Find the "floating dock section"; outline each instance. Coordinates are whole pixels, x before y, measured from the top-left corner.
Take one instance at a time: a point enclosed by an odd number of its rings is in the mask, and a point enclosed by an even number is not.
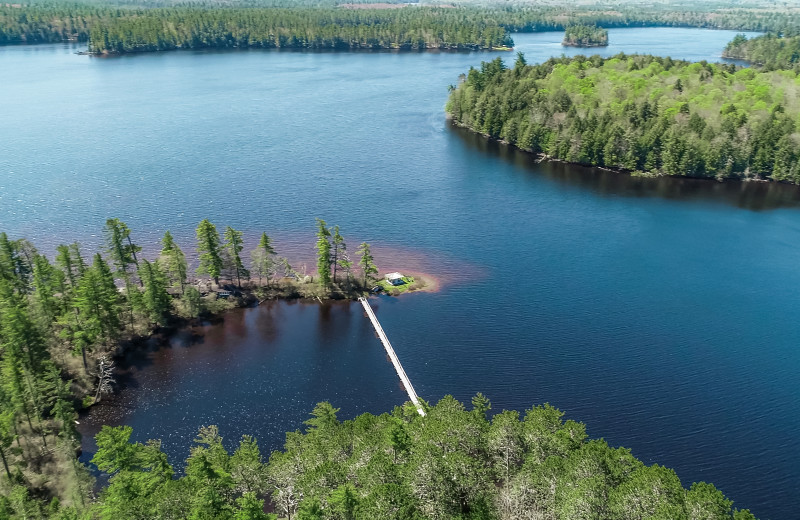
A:
[[[366,313],[377,333],[408,395],[410,400],[414,405],[421,416],[426,415],[419,401],[418,396],[395,353],[393,348],[372,309],[366,297],[360,297],[359,301],[365,309]]]

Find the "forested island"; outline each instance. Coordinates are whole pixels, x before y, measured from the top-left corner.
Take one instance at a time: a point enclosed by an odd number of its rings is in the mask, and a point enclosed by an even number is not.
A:
[[[749,39],[744,35],[740,33],[724,48],[723,57],[745,60],[765,70],[791,69],[796,72],[800,71],[798,64],[800,60],[800,36],[783,37],[772,34],[763,35]]]
[[[608,45],[608,31],[600,27],[585,25],[570,25],[565,29],[565,33],[562,45],[566,46],[585,47],[599,47]]]
[[[507,69],[500,58],[483,64],[480,69],[471,68],[457,87],[453,87],[446,109],[454,123],[550,159],[627,171],[642,175],[663,175],[729,179],[756,179],[800,183],[800,168],[795,130],[800,110],[795,71],[760,71],[723,64],[693,63],[652,56],[621,54],[611,58],[591,57],[555,58],[531,67],[519,53],[514,68]]]
[[[783,34],[796,34],[800,23],[800,11],[788,8],[765,7],[757,2],[734,9],[722,3],[713,3],[687,10],[672,8],[624,4],[608,9],[601,6],[567,7],[550,4],[514,4],[500,8],[473,3],[442,6],[411,4],[391,9],[381,9],[369,4],[354,9],[325,0],[296,3],[273,1],[234,2],[228,5],[198,3],[190,5],[167,1],[141,3],[120,1],[105,3],[62,3],[0,4],[0,45],[71,41],[88,43],[89,53],[111,54],[179,49],[230,48],[324,49],[473,50],[505,49],[512,45],[510,32],[554,31],[575,25],[615,27],[668,26],[700,27],[779,32]]]

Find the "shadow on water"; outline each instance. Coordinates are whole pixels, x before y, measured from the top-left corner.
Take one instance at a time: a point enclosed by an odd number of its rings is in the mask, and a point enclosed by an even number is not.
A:
[[[711,179],[700,179],[673,177],[646,178],[602,169],[557,162],[547,162],[537,163],[534,155],[475,133],[455,125],[448,126],[469,148],[487,156],[494,156],[532,174],[560,183],[585,189],[603,196],[638,197],[657,197],[674,200],[720,202],[740,208],[754,211],[800,207],[800,186],[771,182],[746,182],[732,181],[718,182]]]

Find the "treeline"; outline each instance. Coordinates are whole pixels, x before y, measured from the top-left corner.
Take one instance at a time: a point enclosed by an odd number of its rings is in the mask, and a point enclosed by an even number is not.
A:
[[[100,3],[68,3],[0,4],[0,44],[70,41],[88,42],[92,52],[128,52],[191,48],[230,48],[387,49],[484,49],[512,45],[508,32],[562,30],[573,24],[610,27],[671,26],[717,28],[797,34],[800,27],[800,14],[795,10],[744,7],[735,9],[715,4],[705,9],[674,10],[634,5],[622,5],[614,8],[544,5],[503,7],[462,7],[408,6],[398,9],[348,9],[326,5],[311,7],[315,2],[305,2],[306,7],[266,7],[284,3],[254,1],[224,5],[204,3],[173,5],[169,2],[154,2],[165,7],[147,8],[126,2],[125,7]]]
[[[87,255],[77,243],[58,246],[52,261],[26,239],[12,240],[0,232],[0,446],[0,519],[6,518],[3,507],[18,499],[36,509],[51,498],[66,504],[86,504],[92,488],[91,478],[76,458],[76,409],[97,402],[110,391],[113,380],[113,355],[121,344],[151,334],[154,329],[187,318],[220,311],[234,304],[218,299],[213,291],[203,296],[207,283],[192,283],[188,259],[169,232],[165,232],[157,258],[146,260],[126,223],[111,218],[105,224],[105,250]],[[298,295],[296,286],[314,286],[315,295],[359,291],[370,283],[377,271],[368,243],[361,244],[352,261],[338,227],[331,228],[321,219],[317,224],[318,281],[311,283],[310,276],[296,272],[285,257],[278,256],[268,235],[263,233],[247,259],[243,257],[244,243],[243,233],[228,226],[221,235],[212,223],[204,219],[196,230],[198,263],[195,273],[213,279],[219,288],[221,278],[229,280],[234,293],[252,278],[249,291],[257,298]]]
[[[563,419],[563,413],[548,405],[532,407],[523,414],[507,410],[489,418],[490,402],[479,393],[469,409],[448,395],[421,417],[410,404],[379,416],[365,414],[343,422],[337,418],[338,410],[325,401],[315,406],[304,432],[288,433],[283,451],[274,451],[265,462],[255,438],[244,436],[233,453],[227,451],[216,426],[201,427],[187,458],[184,475],[178,476],[157,441],[131,442],[131,427],[105,427],[96,437],[98,448],[92,462],[111,476],[108,487],[102,491],[96,503],[61,509],[59,518],[130,519],[134,518],[248,520],[285,518],[297,520],[407,519],[456,519],[515,520],[523,518],[630,520],[636,518],[661,518],[673,520],[755,520],[750,511],[732,509],[732,502],[711,484],[700,482],[686,490],[673,470],[657,465],[647,466],[623,448],[611,448],[602,440],[588,440],[583,424]],[[18,503],[0,498],[0,510],[18,514]]]
[[[471,68],[458,87],[453,87],[446,109],[455,123],[537,154],[564,161],[656,175],[775,180],[800,183],[800,164],[796,128],[800,110],[798,74],[791,71],[762,71],[706,62],[692,63],[659,57],[621,54],[607,60],[597,56],[551,59],[541,65],[528,66],[520,53],[513,68],[508,70],[500,59],[482,64],[480,70]]]
[[[608,31],[601,27],[585,25],[570,25],[565,29],[565,33],[562,45],[570,46],[585,47],[608,46]]]
[[[742,59],[752,63],[766,70],[789,69],[800,71],[800,36],[788,37],[781,37],[773,34],[769,34],[749,39],[744,35],[740,34],[727,44],[723,53],[723,57]]]

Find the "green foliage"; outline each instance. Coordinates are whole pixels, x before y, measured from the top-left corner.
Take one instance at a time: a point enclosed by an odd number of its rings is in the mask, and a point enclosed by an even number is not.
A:
[[[268,286],[273,278],[277,274],[279,269],[278,262],[270,237],[264,232],[261,236],[257,248],[251,251],[251,267],[253,272],[259,279],[259,285],[264,277],[267,281]]]
[[[116,53],[150,51],[184,48],[244,48],[363,49],[487,49],[512,43],[506,32],[494,19],[485,17],[481,11],[457,9],[427,8],[380,10],[360,10],[324,8],[286,9],[173,7],[169,8],[105,13],[92,24],[89,37],[89,50],[98,53]]]
[[[743,59],[759,66],[765,70],[790,69],[800,73],[800,36],[783,37],[773,34],[768,34],[748,39],[742,34],[738,34],[732,41],[727,44],[723,53],[724,57]]]
[[[114,265],[123,276],[127,277],[129,267],[135,264],[138,268],[137,252],[141,251],[141,247],[134,245],[131,241],[130,235],[131,231],[126,224],[115,218],[107,220],[105,229],[108,252],[112,260]]]
[[[374,261],[369,244],[365,243],[361,244],[356,252],[359,256],[359,260],[358,264],[362,271],[363,279],[363,287],[367,287],[369,283],[378,272],[378,269],[374,262]]]
[[[162,240],[162,249],[158,261],[160,267],[169,279],[173,288],[180,288],[182,295],[184,292],[188,274],[188,264],[184,253],[175,242],[170,232],[166,231]]]
[[[800,117],[800,87],[794,72],[739,69],[731,65],[676,61],[669,58],[622,54],[609,58],[591,57],[555,58],[536,66],[519,66],[507,72],[494,61],[470,70],[463,83],[451,93],[446,108],[455,123],[537,154],[569,162],[663,175],[723,178],[756,178],[800,183],[800,170],[796,124]]]
[[[202,298],[200,293],[196,287],[188,287],[185,291],[181,299],[184,311],[187,316],[191,318],[197,318],[203,310],[202,303]]]
[[[332,246],[330,241],[331,233],[324,220],[316,219],[318,227],[316,249],[317,247],[317,270],[320,284],[324,287],[329,286],[332,280],[331,273],[331,264],[332,260],[331,253]]]
[[[215,226],[205,218],[200,222],[196,231],[197,243],[197,250],[199,254],[199,265],[196,271],[199,274],[206,274],[215,280],[215,283],[219,284],[219,280],[223,267],[223,260],[221,255],[220,238]]]
[[[562,45],[585,47],[608,46],[608,31],[600,27],[586,25],[575,24],[566,27]]]
[[[240,0],[224,4],[199,2],[116,0],[111,2],[82,3],[56,2],[25,4],[0,4],[0,44],[56,42],[67,41],[89,42],[90,50],[100,53],[155,51],[182,48],[240,48],[365,49],[485,49],[512,44],[507,32],[559,30],[574,24],[609,27],[684,26],[797,34],[799,13],[791,6],[754,2],[750,6],[718,2],[653,4],[629,3],[615,4],[613,9],[597,4],[564,7],[550,3],[510,2],[500,6],[487,6],[479,0],[445,8],[431,0],[397,9],[347,9],[332,0]]]
[[[249,279],[250,273],[244,266],[240,253],[243,249],[243,233],[227,226],[224,233],[225,242],[224,246],[226,254],[226,262],[228,270],[237,281],[237,286],[241,288],[241,278]]]
[[[145,287],[144,296],[144,306],[151,321],[159,325],[165,325],[171,310],[171,299],[167,291],[167,281],[158,264],[143,260],[139,275]]]

